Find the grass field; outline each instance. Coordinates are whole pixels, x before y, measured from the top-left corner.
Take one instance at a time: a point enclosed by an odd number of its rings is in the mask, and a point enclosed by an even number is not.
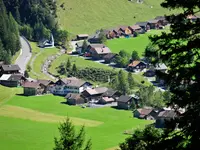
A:
[[[50,69],[49,70],[50,72],[54,74],[58,74],[57,71],[57,67],[62,63],[67,62],[68,58],[70,61],[70,62],[76,64],[77,68],[93,67],[97,68],[110,69],[110,67],[103,64],[97,63],[91,60],[86,60],[83,58],[79,57],[71,56],[67,54],[65,54],[63,55],[54,61],[53,62],[51,65]]]
[[[138,128],[143,128],[145,125],[150,123],[149,121],[141,120],[132,118],[132,111],[117,110],[113,108],[83,108],[76,106],[70,106],[60,103],[66,100],[62,97],[58,97],[49,95],[50,96],[24,97],[20,96],[16,96],[12,98],[4,105],[0,109],[0,138],[1,140],[0,145],[0,149],[18,150],[23,149],[36,150],[47,150],[52,149],[53,145],[53,138],[59,134],[57,129],[58,125],[56,122],[57,119],[59,123],[61,118],[68,116],[71,117],[73,122],[75,121],[76,126],[78,130],[80,124],[86,124],[86,128],[87,138],[92,138],[92,144],[93,150],[102,150],[107,149],[118,146],[119,143],[123,141],[128,136],[122,133],[126,130]]]
[[[105,28],[116,27],[120,25],[132,25],[138,22],[147,21],[161,15],[168,14],[170,11],[161,7],[160,4],[164,0],[145,0],[143,4],[136,3],[137,0],[133,0],[131,3],[129,0],[104,0],[100,1],[96,0],[84,0],[84,2],[81,0],[57,0],[58,12],[58,20],[61,27],[65,29],[74,34],[81,33],[92,33],[98,29]],[[64,3],[64,8],[59,7]]]
[[[124,50],[130,53],[131,54],[133,50],[136,50],[140,56],[141,58],[144,53],[146,47],[149,43],[150,41],[148,37],[151,35],[159,34],[164,31],[166,32],[168,30],[152,30],[144,34],[140,34],[138,37],[134,38],[122,38],[110,40],[107,40],[107,41],[106,45],[110,48],[112,52],[117,53],[119,53],[120,50]]]
[[[31,60],[30,60],[28,65],[31,65],[31,62],[34,57],[39,53],[40,53],[35,59],[33,62],[33,64],[31,72],[29,74],[31,78],[38,79],[36,78],[43,79],[50,79],[50,78],[41,72],[41,70],[42,66],[45,61],[49,56],[54,55],[58,52],[58,49],[56,48],[48,48],[42,49],[38,48],[36,43],[31,42],[32,52],[32,56]],[[33,73],[34,72],[38,75],[36,75]]]
[[[22,89],[20,88],[8,88],[0,85],[0,105],[4,103],[5,101],[9,99],[16,94],[21,94],[22,93]]]

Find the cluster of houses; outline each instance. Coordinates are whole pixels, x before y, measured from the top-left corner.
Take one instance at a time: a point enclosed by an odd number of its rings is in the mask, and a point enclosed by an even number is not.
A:
[[[156,109],[145,107],[147,108],[143,108],[137,109],[133,112],[133,117],[141,119],[151,120],[155,120],[155,127],[158,128],[165,128],[168,121],[175,119],[182,114],[180,113],[182,112],[175,111],[169,108]]]
[[[139,98],[137,96],[133,96],[123,95],[117,91],[106,87],[94,87],[91,83],[74,77],[59,79],[55,82],[48,80],[42,80],[30,81],[20,74],[20,69],[18,65],[0,65],[0,84],[4,86],[15,87],[22,86],[24,90],[24,95],[27,96],[41,95],[50,93],[56,95],[62,96],[66,98],[66,103],[70,105],[79,105],[89,103],[98,104],[102,105],[116,103],[118,109],[123,109],[128,110],[134,105],[138,103]],[[167,109],[162,109],[158,110],[151,108],[141,108],[133,111],[133,116],[140,119],[155,120],[155,125],[157,128],[161,128],[165,127],[166,120],[175,119],[178,115],[175,111]],[[149,72],[150,75],[154,73]]]
[[[74,77],[61,79],[55,82],[48,80],[40,80],[30,81],[27,79],[21,74],[20,73],[20,69],[18,65],[1,65],[0,68],[0,84],[4,86],[11,87],[15,87],[22,86],[24,90],[23,89],[25,97],[26,96],[30,96],[47,94],[51,93],[55,95],[58,95],[63,96],[67,99],[67,103],[71,105],[75,105],[84,104],[89,102],[93,102],[97,104],[103,104],[101,105],[109,104],[115,102],[117,102],[118,108],[123,109],[128,109],[132,106],[131,105],[135,99],[134,98],[130,96],[122,95],[117,91],[106,87],[94,87],[91,83]]]

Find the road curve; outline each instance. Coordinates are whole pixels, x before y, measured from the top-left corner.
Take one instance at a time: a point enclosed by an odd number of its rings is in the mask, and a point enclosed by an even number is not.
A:
[[[32,55],[31,50],[31,48],[30,48],[28,43],[24,38],[20,36],[21,48],[22,48],[21,52],[19,56],[15,62],[15,64],[18,64],[21,69],[20,71],[23,75],[25,70],[26,70],[26,66],[28,63]]]

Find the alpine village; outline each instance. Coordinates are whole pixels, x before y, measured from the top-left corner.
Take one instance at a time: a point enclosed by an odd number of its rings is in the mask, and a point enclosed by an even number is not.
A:
[[[0,0],[0,140],[0,150],[119,150],[197,150],[200,142],[200,60],[200,12],[200,1],[196,0],[189,1],[185,0],[105,0],[101,1],[93,0],[85,1],[73,0]]]

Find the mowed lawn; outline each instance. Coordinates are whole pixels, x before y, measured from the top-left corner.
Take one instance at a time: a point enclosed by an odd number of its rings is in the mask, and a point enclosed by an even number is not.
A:
[[[132,116],[132,111],[119,110],[112,108],[107,107],[103,108],[86,108],[84,109],[79,106],[69,106],[65,104],[60,104],[66,100],[62,97],[53,96],[49,95],[50,96],[42,96],[30,97],[16,96],[12,98],[4,105],[0,109],[0,139],[2,139],[0,143],[0,149],[18,150],[23,149],[36,150],[48,150],[53,148],[54,142],[53,138],[58,135],[58,123],[55,123],[55,117],[62,116],[63,118],[68,116],[72,118],[72,122],[74,118],[80,123],[86,121],[85,122],[87,138],[92,138],[92,146],[93,150],[102,150],[118,146],[119,143],[124,141],[124,139],[129,136],[123,134],[124,131],[127,130],[139,128],[143,128],[147,124],[151,123],[150,121],[135,119]],[[24,116],[28,117],[29,114],[31,116],[28,118],[22,118],[23,114],[21,110],[24,110]],[[80,124],[75,128],[80,129]],[[48,120],[52,118],[52,115],[54,121]],[[94,125],[89,127],[89,124]],[[14,110],[16,112],[14,115]],[[37,117],[33,116],[36,115]]]
[[[97,30],[102,28],[106,29],[116,27],[122,25],[132,25],[138,22],[147,21],[152,19],[158,16],[170,13],[170,11],[161,7],[160,5],[163,0],[145,0],[142,4],[138,3],[134,0],[131,2],[128,0],[100,0],[102,1],[94,0],[57,0],[57,10],[59,25],[63,28],[74,34],[83,33],[89,33],[89,34],[93,33]],[[63,9],[61,6],[63,3]]]
[[[11,88],[5,87],[1,85],[0,86],[0,105],[4,103],[5,101],[9,99],[16,94],[21,94],[22,93],[22,89],[20,88]]]
[[[113,53],[119,53],[120,50],[124,50],[131,54],[133,50],[137,51],[141,58],[143,56],[146,46],[150,43],[149,36],[152,35],[156,35],[162,33],[160,32],[165,32],[169,30],[151,30],[151,31],[144,33],[146,34],[141,34],[137,37],[133,38],[121,38],[109,40],[108,39],[106,45],[110,48]]]

